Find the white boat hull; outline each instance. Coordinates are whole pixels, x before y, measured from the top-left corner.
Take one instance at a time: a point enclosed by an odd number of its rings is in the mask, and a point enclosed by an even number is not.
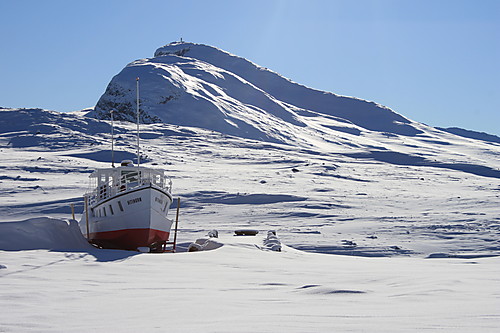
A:
[[[80,226],[82,232],[90,242],[105,248],[130,249],[134,250],[140,247],[156,248],[168,241],[172,222],[167,216],[168,211],[173,199],[170,194],[152,185],[145,185],[129,191],[119,193],[90,207],[88,213],[88,224],[86,220],[87,212],[84,213]]]

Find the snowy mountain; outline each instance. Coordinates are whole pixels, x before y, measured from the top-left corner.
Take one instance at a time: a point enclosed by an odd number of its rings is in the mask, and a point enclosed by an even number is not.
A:
[[[485,241],[490,237],[498,240],[499,221],[497,204],[500,193],[500,144],[484,134],[474,139],[470,132],[460,131],[461,136],[409,120],[389,109],[371,102],[318,91],[299,85],[253,63],[210,46],[187,43],[172,43],[156,50],[154,58],[132,62],[114,77],[93,111],[84,116],[84,112],[65,114],[38,109],[0,109],[0,143],[4,158],[0,164],[4,174],[0,179],[0,187],[6,200],[0,206],[1,220],[23,217],[38,217],[40,213],[58,217],[69,214],[68,202],[76,203],[78,213],[82,210],[81,194],[85,191],[87,174],[94,168],[110,165],[110,121],[98,119],[108,117],[111,108],[115,109],[116,160],[133,159],[136,147],[134,118],[136,77],[140,77],[142,121],[141,138],[143,163],[166,168],[172,173],[177,194],[183,199],[186,214],[193,216],[193,230],[213,227],[214,222],[219,228],[247,227],[256,223],[278,228],[289,245],[313,251],[373,256],[406,254],[429,255],[436,251],[456,255],[463,250],[500,254],[500,245]],[[440,242],[436,249],[414,241],[413,232],[425,230],[425,239],[457,229],[461,230],[481,230],[485,237],[476,237],[474,246],[467,245],[471,241],[465,233],[461,242]],[[373,238],[366,247],[357,243],[358,231],[366,236],[383,233],[393,235],[388,239]],[[354,231],[350,240],[346,233],[333,233],[347,222]],[[217,218],[205,227],[205,207]],[[407,248],[389,243],[398,238],[413,245]]]
[[[140,77],[141,92],[140,102],[142,123],[161,123],[202,128],[228,135],[268,142],[281,143],[314,149],[329,146],[331,150],[341,152],[348,149],[352,156],[372,159],[399,164],[422,165],[450,168],[457,167],[434,156],[451,137],[431,127],[412,121],[381,105],[356,98],[337,95],[312,89],[293,82],[265,68],[260,67],[245,59],[207,45],[181,42],[174,42],[157,49],[153,58],[137,60],[128,65],[112,79],[93,111],[87,115],[101,119],[110,119],[110,110],[116,110],[115,119],[135,121],[136,95],[136,78]],[[497,177],[499,172],[479,162],[470,164],[465,161],[457,168],[464,171]],[[383,143],[387,137],[393,137],[392,143],[389,147]],[[425,153],[430,142],[432,148]]]
[[[421,132],[410,120],[381,105],[359,99],[311,89],[293,82],[267,69],[258,66],[247,60],[207,45],[174,42],[156,50],[153,58],[137,60],[126,66],[109,84],[105,92],[96,105],[94,115],[100,119],[109,119],[110,110],[115,109],[119,119],[132,121],[135,117],[136,96],[135,81],[136,77],[140,77],[141,93],[140,101],[143,123],[162,122],[178,125],[200,127],[246,138],[277,142],[294,142],[308,124],[307,119],[321,116],[352,131],[368,130],[413,136]]]
[[[307,332],[356,331],[389,332],[435,330],[453,332],[498,331],[500,324],[498,313],[500,234],[500,144],[494,136],[457,129],[438,129],[415,122],[375,103],[309,89],[245,60],[209,46],[174,42],[157,50],[154,58],[135,61],[114,77],[93,111],[67,114],[47,110],[0,108],[0,278],[4,287],[0,291],[0,331],[13,332],[107,331],[134,332],[140,331],[269,332]],[[71,203],[79,221],[83,208],[82,194],[88,189],[88,176],[95,168],[109,167],[111,160],[111,125],[108,111],[115,108],[115,161],[135,158],[136,145],[135,128],[135,79],[141,77],[141,162],[150,167],[165,169],[172,179],[174,196],[181,199],[179,250],[215,229],[219,234],[212,252],[168,254],[141,254],[130,251],[94,249],[87,244],[71,216]],[[282,245],[282,252],[268,251],[262,237],[274,229]],[[248,228],[262,231],[257,237],[233,237],[234,230]]]

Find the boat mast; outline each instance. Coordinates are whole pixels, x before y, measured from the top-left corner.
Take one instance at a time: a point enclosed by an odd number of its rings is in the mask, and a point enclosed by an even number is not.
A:
[[[137,162],[138,168],[140,165],[140,159],[139,133],[139,77],[137,77],[136,80],[136,96],[137,114]]]
[[[111,117],[111,152],[112,165],[113,169],[115,167],[114,162],[114,131],[113,120],[113,116],[114,110],[112,110],[110,111]]]

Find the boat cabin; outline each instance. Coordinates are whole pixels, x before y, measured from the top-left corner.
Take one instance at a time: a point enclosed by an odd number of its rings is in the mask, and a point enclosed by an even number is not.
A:
[[[121,192],[129,191],[145,185],[149,186],[153,186],[166,191],[170,193],[172,184],[171,180],[166,176],[162,170],[134,166],[131,161],[123,161],[120,167],[114,168],[99,169],[94,171],[90,176],[90,183],[89,200],[91,205],[99,202],[115,195]]]

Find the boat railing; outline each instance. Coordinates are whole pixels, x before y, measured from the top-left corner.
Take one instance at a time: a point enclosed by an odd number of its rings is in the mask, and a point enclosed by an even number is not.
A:
[[[91,191],[86,194],[88,198],[90,206],[114,196],[120,193],[130,191],[145,186],[154,186],[170,193],[172,188],[172,183],[171,179],[164,175],[158,173],[141,170],[139,173],[135,172],[127,173],[116,179],[112,178],[107,182],[95,187]]]

